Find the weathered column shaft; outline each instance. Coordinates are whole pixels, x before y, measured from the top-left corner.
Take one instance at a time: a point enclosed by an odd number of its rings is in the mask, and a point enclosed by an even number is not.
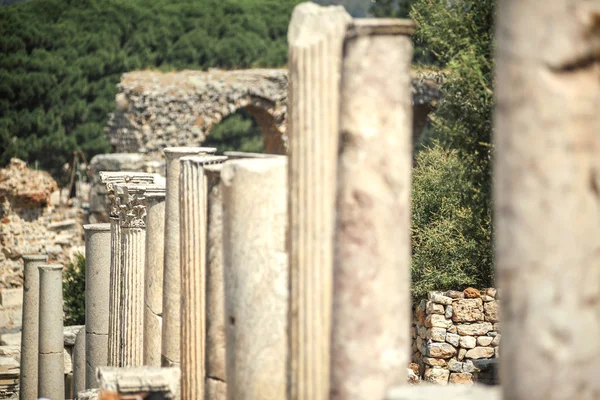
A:
[[[226,157],[210,156],[189,156],[181,158],[180,196],[181,274],[182,283],[181,294],[181,370],[182,374],[181,393],[182,399],[195,399],[200,394],[205,392],[204,382],[206,373],[205,369],[206,321],[206,278],[207,234],[207,200],[206,181],[203,168],[206,165],[225,162]]]
[[[22,316],[21,343],[20,378],[20,400],[37,400],[38,367],[38,347],[39,325],[39,272],[38,267],[47,262],[47,255],[23,255],[24,267],[23,297]]]
[[[290,276],[289,352],[290,362],[289,400],[324,400],[329,398],[332,267],[337,153],[338,149],[339,92],[342,45],[347,25],[351,19],[342,7],[321,7],[311,3],[302,3],[295,8],[288,32],[289,54],[289,139],[289,176]]]
[[[178,366],[180,362],[181,300],[181,276],[180,253],[180,217],[179,206],[180,158],[186,156],[212,153],[216,152],[216,148],[190,147],[173,147],[164,149],[167,165],[167,174],[165,212],[164,272],[163,279],[163,315],[161,357],[161,366]]]
[[[108,362],[108,352],[109,308],[110,278],[111,248],[111,236],[110,223],[100,224],[84,225],[85,239],[86,270],[85,317],[85,345],[86,357],[85,388],[97,388],[96,367],[106,366]]]
[[[164,242],[165,204],[165,190],[154,194],[146,193],[147,199],[146,256],[144,295],[144,365],[153,366],[161,366],[162,321],[162,315],[164,259]]]
[[[410,307],[410,199],[412,156],[412,118],[411,71],[412,49],[410,34],[415,28],[411,20],[360,19],[353,22],[346,37],[342,65],[340,120],[340,147],[336,207],[337,212],[335,236],[331,381],[331,399],[382,399],[392,387],[406,383],[406,368],[409,362],[411,312]]]
[[[204,168],[205,177],[207,186],[207,220],[206,289],[206,400],[226,400],[226,335],[223,258],[223,236],[222,221],[223,215],[221,180],[222,165],[212,165]]]
[[[501,379],[505,400],[536,400],[597,399],[600,395],[600,383],[597,372],[600,368],[600,342],[594,339],[600,336],[600,188],[600,112],[600,80],[598,76],[598,56],[600,52],[600,5],[597,1],[571,0],[554,0],[541,4],[534,0],[504,0],[499,2],[497,17],[495,147],[494,183],[496,228],[496,265],[502,297],[502,348]]]
[[[63,313],[62,278],[62,264],[39,265],[40,298],[39,303],[39,332],[38,381],[38,397],[43,397],[51,399],[65,399],[64,370],[64,358]]]
[[[86,331],[85,327],[82,327],[77,334],[75,344],[73,351],[73,398],[76,398],[78,393],[84,391],[86,388]]]
[[[122,367],[139,366],[143,365],[143,349],[144,281],[146,233],[145,219],[146,215],[146,202],[145,193],[148,187],[132,185],[117,185],[117,192],[121,198],[120,214],[121,234],[121,280],[122,284],[120,306],[118,310],[118,316],[121,326],[121,331],[119,347],[118,366]]]
[[[229,399],[262,400],[278,400],[286,398],[287,330],[287,318],[289,294],[288,270],[286,248],[287,218],[286,183],[286,171],[287,161],[285,157],[237,160],[226,162],[221,173],[223,196],[223,250],[225,278],[227,338],[227,391]]]

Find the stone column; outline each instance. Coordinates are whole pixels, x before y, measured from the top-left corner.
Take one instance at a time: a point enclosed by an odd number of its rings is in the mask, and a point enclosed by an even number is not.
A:
[[[343,38],[351,18],[342,7],[321,7],[311,3],[302,3],[295,8],[288,31],[289,61],[289,175],[290,276],[289,352],[290,364],[289,400],[324,400],[329,398],[332,269],[333,265],[333,242],[337,155],[338,151],[339,87]]]
[[[221,173],[223,196],[223,255],[225,275],[226,316],[227,332],[227,387],[228,399],[263,400],[278,400],[286,398],[287,332],[287,317],[289,296],[288,263],[286,248],[287,220],[286,177],[287,160],[284,156],[273,158],[236,160],[226,162]]]
[[[207,188],[207,239],[206,262],[206,385],[205,400],[225,400],[227,396],[226,375],[226,334],[224,284],[223,257],[223,236],[222,221],[223,215],[221,179],[222,164],[205,166],[204,171]]]
[[[161,360],[162,366],[179,366],[180,360],[180,323],[181,315],[180,311],[181,295],[180,236],[179,194],[180,168],[180,158],[185,156],[216,153],[216,148],[192,147],[170,147],[163,150],[167,164],[167,176],[165,210],[164,274],[163,279],[163,314]]]
[[[39,265],[40,300],[39,305],[39,332],[38,381],[38,397],[52,399],[65,399],[64,366],[63,306],[62,285],[62,265],[58,264],[46,265]]]
[[[109,310],[109,325],[108,358],[108,365],[113,366],[117,366],[120,352],[119,343],[121,335],[121,325],[118,319],[118,310],[120,306],[122,285],[121,278],[121,230],[119,222],[120,199],[115,192],[115,185],[124,183],[133,184],[152,184],[154,181],[154,175],[145,173],[129,172],[106,172],[102,171],[99,173],[102,183],[106,184],[107,196],[107,212],[109,216],[111,231],[111,252],[110,275]]]
[[[164,263],[164,242],[165,204],[165,187],[146,192],[147,203],[146,230],[146,257],[144,293],[144,355],[143,359],[144,365],[153,366],[161,366],[162,320],[163,283]]]
[[[337,210],[334,261],[333,315],[331,369],[331,399],[383,399],[391,387],[406,384],[406,369],[409,362],[411,310],[410,287],[410,199],[412,156],[412,97],[411,73],[412,45],[410,35],[414,29],[413,21],[384,19],[355,19],[350,26],[345,40],[342,67],[340,117],[340,147],[336,206]]]
[[[82,327],[77,334],[73,354],[73,398],[76,398],[78,393],[84,391],[86,388],[86,342],[85,327]]]
[[[204,155],[206,156],[189,156],[181,158],[180,193],[181,277],[181,371],[182,375],[181,392],[182,399],[196,399],[200,393],[205,393],[204,381],[206,373],[205,368],[206,312],[206,274],[207,238],[207,198],[206,181],[203,168],[207,165],[222,163],[228,158],[221,156]]]
[[[146,227],[145,221],[146,213],[146,200],[145,193],[148,187],[135,185],[117,185],[116,190],[120,200],[120,216],[119,220],[121,233],[121,293],[120,306],[117,310],[117,318],[121,326],[121,334],[119,339],[118,367],[142,366],[143,362],[144,278],[145,263]]]
[[[37,399],[38,366],[38,346],[39,324],[39,272],[38,267],[47,262],[47,255],[23,255],[24,267],[23,299],[22,314],[21,347],[20,378],[20,400],[33,400]]]
[[[600,125],[600,82],[598,70],[600,6],[597,1],[571,0],[555,0],[541,4],[533,0],[504,0],[499,2],[497,17],[496,80],[494,193],[496,252],[495,262],[502,296],[502,332],[501,379],[505,399],[530,400],[597,399],[600,393],[600,383],[597,372],[600,368],[600,303],[600,136],[598,132]]]
[[[85,388],[97,388],[96,367],[107,366],[108,358],[109,302],[111,247],[111,232],[109,223],[84,225],[86,248],[86,291],[85,296],[86,300],[85,341],[86,357]]]

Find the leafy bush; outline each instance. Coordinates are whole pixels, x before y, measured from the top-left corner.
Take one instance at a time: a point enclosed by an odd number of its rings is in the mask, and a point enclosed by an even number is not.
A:
[[[63,288],[64,310],[65,315],[64,320],[65,326],[76,325],[85,325],[85,276],[86,264],[85,257],[79,253],[75,255],[74,262],[69,263],[63,275]]]
[[[218,153],[222,153],[226,151],[239,151],[261,153],[264,151],[263,135],[256,122],[245,110],[242,109],[237,112],[227,117],[220,123],[214,126],[207,138],[203,143],[204,146],[217,148]]]

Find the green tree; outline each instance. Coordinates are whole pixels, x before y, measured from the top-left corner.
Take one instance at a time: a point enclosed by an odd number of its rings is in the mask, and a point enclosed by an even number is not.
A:
[[[79,253],[75,255],[75,261],[68,264],[63,274],[63,278],[64,318],[64,322],[65,326],[76,325],[81,325],[85,324],[85,278],[86,262],[85,257]]]
[[[227,117],[220,123],[214,126],[203,145],[209,147],[216,147],[219,154],[227,151],[239,151],[261,153],[264,151],[264,146],[262,133],[253,118],[243,109]]]

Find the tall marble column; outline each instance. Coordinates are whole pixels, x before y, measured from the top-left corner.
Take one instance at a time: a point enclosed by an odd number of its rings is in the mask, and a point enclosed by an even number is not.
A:
[[[288,261],[286,245],[287,223],[287,201],[286,197],[287,179],[287,157],[226,161],[221,173],[223,197],[223,252],[225,284],[227,339],[227,399],[264,400],[278,400],[286,398],[287,330],[287,319],[289,294]]]
[[[115,185],[124,183],[133,184],[153,184],[154,180],[154,175],[146,173],[128,172],[121,171],[117,172],[110,172],[100,171],[101,182],[106,185],[107,195],[107,212],[109,216],[111,235],[110,289],[109,296],[109,320],[108,365],[113,366],[118,366],[118,360],[120,352],[119,344],[121,335],[121,327],[117,310],[119,309],[122,296],[121,290],[122,286],[121,280],[121,230],[119,219],[120,198],[115,194]]]
[[[121,233],[121,293],[120,306],[117,312],[117,317],[121,326],[121,334],[119,338],[118,367],[142,366],[143,362],[144,278],[145,263],[146,227],[146,200],[145,193],[148,187],[144,186],[123,184],[116,186],[116,192],[120,199],[120,216],[119,220]]]
[[[59,264],[45,264],[39,266],[40,299],[39,304],[39,342],[38,365],[38,398],[65,399],[64,366],[63,305],[62,282],[62,272],[63,266]]]
[[[206,261],[206,360],[205,400],[225,400],[227,395],[226,360],[226,334],[224,284],[223,257],[223,234],[222,223],[223,213],[221,181],[222,164],[206,166],[204,170],[207,190],[207,238]]]
[[[294,9],[288,32],[289,54],[289,158],[290,296],[289,330],[290,334],[289,345],[290,371],[289,400],[324,400],[329,398],[333,252],[333,240],[335,216],[335,197],[338,144],[339,96],[342,47],[347,25],[352,20],[343,7],[321,7],[313,3],[302,3]]]
[[[38,346],[39,324],[39,266],[46,263],[48,257],[45,255],[23,255],[24,267],[23,297],[22,316],[21,345],[20,378],[20,400],[33,400],[37,399],[38,366]]]
[[[206,156],[189,156],[181,158],[180,193],[181,279],[182,284],[181,293],[181,369],[182,375],[181,394],[182,400],[189,400],[197,398],[199,394],[205,392],[205,377],[206,299],[206,274],[207,238],[207,200],[206,181],[204,173],[204,166],[222,163],[228,158],[221,156],[204,155]]]
[[[338,164],[336,208],[337,212],[335,237],[331,364],[331,399],[352,399],[361,400],[382,399],[392,387],[406,383],[406,367],[409,362],[411,312],[410,307],[410,200],[412,157],[412,91],[411,76],[412,44],[410,36],[414,29],[413,21],[394,19],[355,19],[349,27],[345,41],[342,67],[340,113],[340,148]]]
[[[165,232],[164,255],[163,302],[163,315],[161,357],[161,366],[179,366],[180,362],[181,302],[181,276],[180,253],[180,217],[179,206],[180,158],[191,155],[212,154],[216,152],[216,148],[192,147],[171,147],[163,150],[167,164],[166,198],[165,205]]]
[[[143,357],[144,365],[153,366],[161,366],[161,360],[163,283],[164,265],[164,251],[165,195],[165,187],[156,187],[146,193],[147,205],[146,228],[146,260],[144,286],[144,338]]]
[[[557,0],[541,3],[534,0],[503,0],[498,2],[496,26],[496,98],[494,140],[494,166],[495,264],[502,296],[502,345],[500,371],[504,400],[592,400],[600,397],[600,343],[596,338],[600,336],[600,81],[599,76],[600,34],[600,2],[584,0]]]
[[[84,225],[85,239],[86,270],[85,317],[85,341],[86,361],[85,384],[86,388],[97,388],[96,367],[107,366],[108,358],[109,301],[111,246],[110,223],[96,224]]]

